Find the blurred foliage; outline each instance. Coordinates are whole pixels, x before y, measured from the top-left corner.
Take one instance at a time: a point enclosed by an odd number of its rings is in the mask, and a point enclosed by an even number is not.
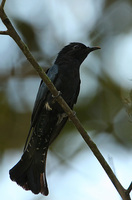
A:
[[[29,112],[23,113],[16,112],[9,104],[5,95],[2,91],[0,94],[0,100],[1,98],[0,105],[0,133],[0,150],[2,150],[2,151],[6,148],[18,148],[22,146],[26,138],[27,133],[29,126],[30,113]]]
[[[13,19],[14,22],[17,29],[21,34],[23,38],[29,49],[31,49],[37,51],[39,50],[39,45],[38,47],[37,39],[35,33],[36,30],[35,29],[32,25],[27,22],[19,20],[20,19]]]
[[[113,135],[117,141],[123,145],[127,146],[132,145],[131,132],[132,134],[132,125],[129,120],[129,116],[131,111],[131,98],[127,97],[128,91],[120,86],[116,83],[110,78],[109,74],[102,70],[106,66],[102,66],[100,76],[95,74],[95,78],[98,84],[98,88],[94,95],[90,98],[87,94],[81,98],[81,103],[77,105],[75,109],[80,120],[84,126],[88,131],[93,131],[95,138],[97,134],[105,133]],[[1,85],[0,92],[0,138],[0,150],[4,150],[6,148],[17,148],[23,145],[27,135],[30,122],[31,111],[29,107],[26,113],[25,109],[23,112],[16,109],[11,105],[8,98],[7,91],[8,84],[6,84],[9,80],[17,77],[19,83],[19,80],[34,76],[37,76],[36,72],[32,69],[29,63],[25,59],[24,61],[22,53],[19,53],[19,60],[22,60],[22,62],[18,64],[17,69],[12,66],[12,70],[7,73],[0,74],[0,81]],[[91,31],[86,33],[89,38],[96,44],[103,45],[107,38],[112,39],[113,36],[119,34],[126,34],[131,28],[132,12],[130,12],[132,9],[132,0],[121,1],[117,1],[105,0],[102,10],[102,15],[101,13],[97,20]],[[51,66],[54,56],[57,53],[55,47],[62,42],[60,40],[56,33],[54,29],[54,36],[56,39],[54,41],[53,48],[49,56],[46,49],[42,50],[41,41],[39,41],[38,36],[42,30],[38,30],[37,24],[32,24],[21,19],[14,19],[14,23],[17,29],[21,34],[24,40],[29,47],[32,52],[43,68],[44,67]],[[69,122],[63,132],[67,134],[73,130],[74,126],[72,126]],[[98,60],[102,61],[103,49],[101,53],[97,53]],[[44,37],[46,41],[46,25],[44,31]],[[19,88],[21,90],[16,92],[21,92],[23,88]],[[128,113],[129,114],[124,110],[127,109]],[[123,97],[125,93],[125,97],[121,98]],[[60,140],[62,136],[61,133]],[[109,56],[108,61],[109,63]]]

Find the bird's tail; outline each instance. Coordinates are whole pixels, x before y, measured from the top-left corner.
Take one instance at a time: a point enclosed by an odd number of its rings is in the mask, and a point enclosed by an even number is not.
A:
[[[11,180],[16,182],[17,184],[21,186],[26,190],[30,190],[35,194],[41,193],[44,195],[48,195],[48,190],[46,178],[46,174],[45,170],[46,164],[47,148],[40,145],[39,147],[36,147],[35,141],[34,137],[31,137],[31,139],[20,160],[9,172]]]

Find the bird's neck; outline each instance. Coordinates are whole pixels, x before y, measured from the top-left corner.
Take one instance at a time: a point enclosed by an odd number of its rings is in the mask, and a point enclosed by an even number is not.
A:
[[[74,68],[79,69],[80,67],[81,62],[80,64],[79,61],[76,59],[70,58],[72,57],[65,56],[64,58],[64,55],[61,59],[61,57],[57,57],[56,62],[55,60],[55,64],[57,64],[59,66],[65,66],[69,67],[67,66]]]

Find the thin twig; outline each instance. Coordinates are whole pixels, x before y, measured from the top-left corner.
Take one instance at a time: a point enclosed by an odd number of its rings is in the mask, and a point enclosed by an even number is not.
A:
[[[59,96],[57,90],[53,84],[47,76],[43,70],[38,64],[28,49],[28,48],[21,39],[19,35],[17,33],[15,29],[8,18],[3,9],[2,10],[0,6],[0,16],[3,22],[7,28],[8,32],[8,33],[14,40],[20,48],[28,60],[32,65],[35,69],[46,84],[49,89],[54,96],[56,96],[58,95],[58,97],[56,97],[56,101],[60,104],[69,117],[84,139],[86,143],[87,143],[91,150],[98,160],[102,166],[112,182],[123,200],[130,200],[129,190],[130,192],[131,190],[131,188],[128,190],[125,190],[114,174],[112,170],[98,149],[96,145],[91,139],[85,130],[82,126],[79,120],[75,115],[75,114],[70,108],[60,95]],[[6,1],[3,1],[3,5],[4,3]]]
[[[0,34],[3,35],[9,35],[9,31],[7,30],[5,31],[0,31]]]
[[[128,193],[129,195],[132,190],[132,181],[131,183],[127,190],[126,191],[127,195]]]

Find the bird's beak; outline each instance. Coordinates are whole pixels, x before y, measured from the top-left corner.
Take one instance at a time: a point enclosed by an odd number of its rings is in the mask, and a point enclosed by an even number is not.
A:
[[[98,46],[96,47],[87,47],[89,51],[90,52],[91,52],[95,50],[102,49]]]

